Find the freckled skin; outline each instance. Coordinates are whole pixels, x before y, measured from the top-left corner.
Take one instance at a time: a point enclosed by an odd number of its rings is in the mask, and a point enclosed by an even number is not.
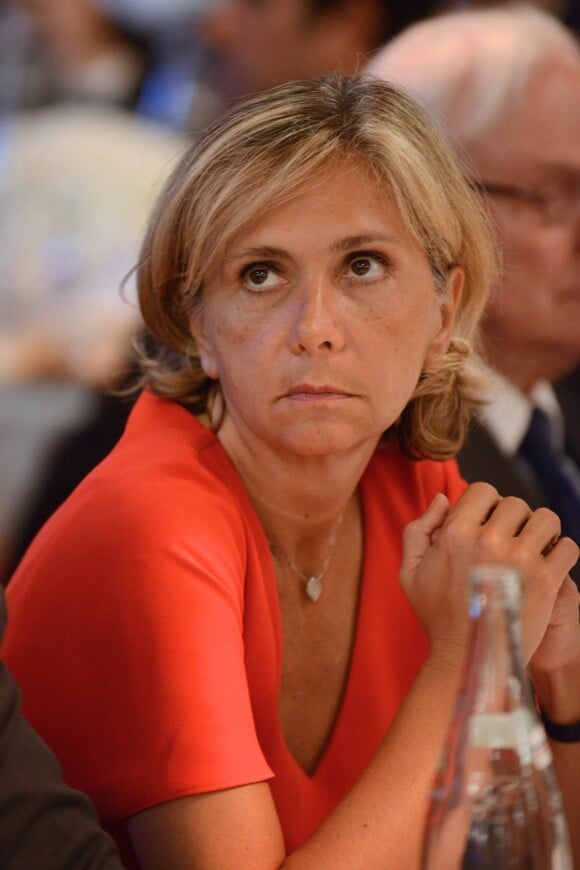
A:
[[[337,168],[317,185],[307,185],[294,199],[256,221],[231,243],[222,270],[205,281],[203,313],[192,325],[206,373],[220,379],[228,410],[219,436],[232,456],[251,453],[265,443],[277,452],[310,457],[345,451],[372,452],[382,432],[396,420],[413,392],[422,369],[447,346],[455,302],[442,303],[436,295],[428,260],[406,229],[396,209],[359,168]],[[330,388],[322,395],[299,391],[299,385]]]

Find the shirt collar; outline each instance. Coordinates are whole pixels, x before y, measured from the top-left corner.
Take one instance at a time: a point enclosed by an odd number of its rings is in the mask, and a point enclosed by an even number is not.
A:
[[[528,428],[533,408],[538,407],[548,415],[552,426],[553,435],[557,446],[563,447],[564,439],[564,424],[562,412],[552,386],[546,381],[538,381],[529,394],[525,394],[498,373],[494,373],[494,384],[486,397],[487,404],[484,405],[482,412],[483,422],[502,452],[509,456],[515,455]]]

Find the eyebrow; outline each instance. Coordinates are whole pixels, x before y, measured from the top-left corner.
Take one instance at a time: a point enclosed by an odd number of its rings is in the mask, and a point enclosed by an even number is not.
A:
[[[241,250],[230,256],[225,258],[225,263],[230,263],[250,257],[255,257],[261,259],[287,257],[288,253],[282,249],[271,246],[251,246]]]
[[[378,242],[386,242],[399,244],[404,243],[403,237],[397,234],[389,235],[378,233],[372,233],[346,237],[335,242],[330,247],[330,252],[351,250]],[[288,251],[274,246],[262,245],[246,247],[226,259],[225,263],[230,263],[250,257],[256,257],[260,259],[277,258],[286,258],[290,256]]]
[[[364,234],[347,237],[336,242],[331,245],[331,251],[340,251],[356,249],[377,242],[385,242],[401,244],[404,240],[402,236],[396,234],[388,235],[380,233],[375,233],[371,234]]]

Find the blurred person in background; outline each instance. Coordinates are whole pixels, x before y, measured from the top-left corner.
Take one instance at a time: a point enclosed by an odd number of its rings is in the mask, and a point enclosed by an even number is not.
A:
[[[199,37],[199,17],[206,9],[214,7],[220,0],[89,0],[122,30],[147,47],[150,63],[136,106],[136,111],[147,117],[152,117],[175,128],[188,132],[195,132],[206,126],[221,110],[221,100],[210,82],[207,73],[208,58]]]
[[[5,22],[3,42],[10,53],[13,65],[17,67],[17,74],[13,79],[12,108],[22,110],[64,101],[83,101],[103,103],[133,109],[150,63],[145,45],[132,33],[102,11],[92,0],[12,0],[4,3]],[[1,86],[4,91],[8,83],[4,78]]]
[[[366,55],[406,26],[431,14],[441,5],[431,0],[417,0],[401,3],[390,0],[260,0],[223,0],[207,7],[200,17],[198,37],[210,52],[212,62],[208,67],[218,91],[227,99],[262,90],[289,80],[312,77],[335,70],[351,72],[359,68]]]
[[[531,0],[531,4],[555,16],[567,27],[580,33],[580,0]],[[472,7],[476,8],[495,7],[505,5],[505,0],[477,0],[477,2],[469,2],[469,0],[456,0],[454,2],[447,4],[450,8],[465,8]]]
[[[21,0],[0,6],[2,57],[0,65],[0,386],[0,578],[6,583],[30,510],[46,483],[60,487],[56,503],[67,495],[77,473],[80,479],[110,448],[121,431],[128,408],[103,397],[103,391],[117,384],[127,370],[131,337],[139,321],[136,305],[122,298],[119,287],[126,272],[133,266],[147,213],[159,182],[184,144],[184,137],[167,125],[143,117],[136,110],[137,81],[142,77],[141,54],[133,53],[117,25],[87,0]],[[54,475],[50,469],[52,452],[64,434],[97,420],[101,431],[83,444],[72,444],[64,466]],[[27,51],[38,47],[37,56]]]
[[[132,336],[140,321],[129,281],[124,298],[120,291],[121,280],[134,264],[147,212],[159,185],[182,146],[182,138],[163,128],[111,108],[56,106],[14,116],[4,130],[4,164],[0,179],[0,235],[2,269],[0,275],[0,563],[0,575],[5,583],[23,538],[34,532],[28,514],[37,514],[39,498],[44,504],[43,513],[50,513],[78,481],[106,454],[121,432],[129,406],[103,394],[120,384],[128,370]],[[60,451],[61,439],[89,426],[86,441],[67,444],[67,454],[59,469],[53,468],[53,451]],[[52,505],[42,495],[46,486],[51,489]]]
[[[179,130],[187,131],[193,118],[196,126],[203,126],[216,111],[217,102],[200,75],[203,58],[196,35],[197,15],[211,0],[53,0],[0,0],[0,19],[2,24],[0,69],[2,74],[0,86],[3,107],[25,109],[65,102],[80,102],[124,108]]]
[[[482,325],[483,352],[499,377],[481,417],[457,458],[466,480],[487,479],[504,495],[519,495],[533,506],[548,505],[560,514],[565,532],[580,543],[580,159],[580,51],[577,40],[554,17],[528,5],[451,13],[412,27],[386,46],[371,62],[369,72],[400,84],[424,103],[437,118],[466,164],[466,171],[487,201],[503,251],[502,281],[492,295]],[[580,583],[578,565],[573,576]]]

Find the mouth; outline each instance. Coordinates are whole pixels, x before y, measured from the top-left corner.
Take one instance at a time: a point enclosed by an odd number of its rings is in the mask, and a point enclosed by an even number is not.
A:
[[[338,387],[331,385],[322,385],[300,384],[288,390],[281,398],[299,402],[320,402],[332,400],[342,400],[352,398],[353,394]]]

